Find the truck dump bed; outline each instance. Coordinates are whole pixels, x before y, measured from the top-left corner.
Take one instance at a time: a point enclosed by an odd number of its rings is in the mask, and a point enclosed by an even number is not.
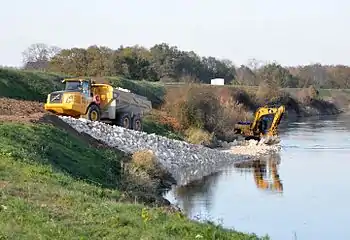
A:
[[[144,114],[150,112],[152,109],[152,103],[146,97],[133,93],[126,89],[118,88],[114,88],[116,89],[113,89],[114,94],[112,95],[116,95],[118,100],[116,106],[118,111],[127,112],[132,112],[136,114]]]

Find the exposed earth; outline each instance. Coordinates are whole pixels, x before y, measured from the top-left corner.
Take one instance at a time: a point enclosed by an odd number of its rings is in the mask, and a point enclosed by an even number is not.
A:
[[[42,103],[36,102],[19,100],[6,98],[0,98],[0,121],[30,122],[34,122],[38,121],[45,115],[45,111]]]
[[[78,132],[69,125],[63,121],[58,117],[50,113],[44,111],[44,104],[39,102],[19,100],[7,98],[0,98],[0,122],[8,122],[31,123],[44,123],[53,125],[66,131],[76,138],[78,138],[88,144],[98,148],[111,148],[106,145],[86,134]]]

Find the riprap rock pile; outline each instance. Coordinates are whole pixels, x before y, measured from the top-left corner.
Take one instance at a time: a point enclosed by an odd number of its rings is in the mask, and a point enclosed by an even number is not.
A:
[[[152,150],[163,167],[173,175],[178,185],[184,185],[193,180],[197,180],[218,170],[225,165],[235,162],[249,159],[252,155],[240,150],[238,155],[233,151],[227,152],[208,148],[203,146],[190,144],[186,142],[171,139],[153,134],[148,134],[144,132],[140,132],[131,130],[116,126],[112,126],[101,122],[95,122],[84,119],[76,119],[69,117],[61,117],[62,120],[67,123],[76,130],[87,134],[111,147],[114,147],[127,153],[133,153],[142,150]],[[239,146],[241,150],[244,146]]]

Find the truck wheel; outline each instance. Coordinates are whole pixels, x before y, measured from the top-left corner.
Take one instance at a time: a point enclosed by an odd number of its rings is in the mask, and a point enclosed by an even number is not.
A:
[[[100,111],[99,107],[97,105],[93,104],[94,105],[90,105],[87,112],[87,118],[92,121],[100,121],[101,114]]]
[[[130,129],[131,127],[131,119],[129,114],[127,113],[125,113],[121,115],[119,119],[119,124],[122,128],[123,127],[127,129]]]
[[[142,121],[140,117],[139,116],[135,116],[133,119],[133,125],[132,123],[133,130],[138,131],[142,131]]]

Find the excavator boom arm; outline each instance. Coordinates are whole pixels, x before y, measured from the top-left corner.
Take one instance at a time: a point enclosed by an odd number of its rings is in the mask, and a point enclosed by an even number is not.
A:
[[[284,106],[280,106],[277,110],[272,123],[270,128],[267,135],[272,136],[277,134],[277,128],[280,123],[281,120],[285,111],[285,107]]]

